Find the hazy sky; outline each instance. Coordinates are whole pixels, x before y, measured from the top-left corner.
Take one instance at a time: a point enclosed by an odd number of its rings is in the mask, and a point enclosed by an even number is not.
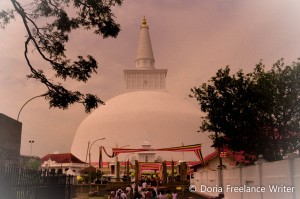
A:
[[[122,29],[117,39],[104,39],[84,30],[74,32],[71,36],[68,46],[68,54],[72,56],[92,54],[99,62],[99,70],[87,84],[72,82],[66,82],[73,90],[78,89],[82,91],[96,93],[102,100],[107,100],[123,92],[125,88],[124,83],[123,69],[133,69],[139,32],[139,28],[143,15],[147,17],[155,60],[156,68],[168,68],[167,85],[170,93],[181,98],[186,98],[191,87],[199,85],[207,81],[220,68],[230,64],[234,72],[240,69],[247,71],[252,70],[254,65],[262,59],[265,64],[270,66],[280,58],[284,58],[288,64],[300,57],[300,2],[296,0],[250,0],[228,0],[224,1],[186,0],[164,0],[132,0],[125,1],[122,6],[114,9],[116,16],[116,21],[120,23]],[[73,137],[81,121],[87,116],[81,106],[73,106],[67,110],[49,109],[47,103],[42,97],[29,103],[21,113],[20,120],[23,124],[21,153],[28,155],[30,151],[29,140],[34,140],[33,155],[43,156],[54,151],[69,152]],[[45,87],[33,80],[27,80],[26,75],[30,73],[23,56],[25,33],[19,17],[4,30],[0,30],[1,41],[0,46],[0,112],[16,119],[21,106],[30,98],[46,91]],[[10,6],[9,1],[0,1],[0,10]],[[36,59],[38,66],[43,63]],[[35,60],[35,52],[33,50],[32,55]],[[41,69],[48,71],[47,66]]]

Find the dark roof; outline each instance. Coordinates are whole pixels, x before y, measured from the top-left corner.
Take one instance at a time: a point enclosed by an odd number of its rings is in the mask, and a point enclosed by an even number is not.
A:
[[[204,163],[206,163],[212,159],[215,159],[213,158],[218,157],[218,151],[215,151],[205,157],[204,159]]]
[[[216,149],[215,151],[208,155],[204,158],[204,162],[202,162],[202,161],[197,164],[196,164],[192,166],[191,167],[191,168],[195,168],[196,169],[198,167],[203,165],[216,157],[218,157],[218,152]]]
[[[53,162],[54,161],[58,163],[86,163],[82,161],[71,153],[63,153],[61,154],[48,154],[41,159],[43,161],[41,162],[48,161],[50,158]]]

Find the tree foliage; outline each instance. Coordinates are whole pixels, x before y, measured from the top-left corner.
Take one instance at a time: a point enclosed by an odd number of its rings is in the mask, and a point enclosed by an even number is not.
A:
[[[90,112],[94,108],[103,103],[97,96],[90,94],[84,94],[78,91],[72,91],[67,89],[59,82],[54,82],[58,79],[66,80],[68,78],[84,82],[88,81],[92,73],[95,73],[98,66],[97,62],[90,54],[85,57],[79,55],[76,60],[69,59],[66,55],[66,50],[65,46],[69,39],[69,35],[72,31],[82,28],[89,30],[93,30],[94,33],[104,38],[117,36],[120,30],[119,24],[115,23],[111,7],[122,5],[122,0],[34,0],[30,3],[24,4],[16,0],[10,0],[14,9],[4,10],[0,11],[0,26],[3,28],[13,20],[16,15],[20,16],[26,30],[26,35],[24,55],[31,72],[27,78],[32,78],[37,80],[47,87],[47,91],[45,97],[49,102],[51,107],[56,107],[64,109],[68,108],[71,104],[80,103],[84,105],[86,112]],[[38,67],[33,64],[29,54],[29,49],[34,49],[45,62],[44,66]],[[50,64],[55,74],[55,79],[47,77],[42,70]]]
[[[104,174],[102,171],[96,170],[98,171],[93,171],[84,173],[80,175],[81,179],[80,182],[81,180],[80,184],[82,182],[86,183],[86,184],[90,182],[91,179],[91,182],[96,182],[94,181],[98,179],[100,180]]]
[[[216,74],[208,83],[204,83],[199,87],[195,87],[191,89],[191,96],[196,98],[202,110],[206,114],[200,127],[200,131],[208,131],[217,133],[219,140],[216,144],[216,136],[211,136],[216,145],[229,148],[234,151],[243,151],[247,154],[257,156],[262,153],[266,159],[270,161],[279,160],[288,153],[296,151],[300,149],[300,63],[296,62],[289,66],[285,66],[283,58],[273,65],[272,70],[266,71],[263,63],[257,64],[253,72],[246,74],[241,70],[231,76],[229,65],[224,69],[220,69]]]

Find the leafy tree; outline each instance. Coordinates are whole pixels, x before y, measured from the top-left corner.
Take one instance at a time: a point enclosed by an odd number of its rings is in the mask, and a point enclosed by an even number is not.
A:
[[[97,96],[90,94],[84,94],[78,91],[71,91],[64,87],[60,82],[55,82],[59,79],[65,80],[68,78],[85,82],[90,78],[92,73],[95,73],[98,67],[98,63],[91,55],[87,55],[86,58],[80,55],[73,61],[66,56],[66,50],[65,46],[69,39],[69,34],[74,30],[81,28],[92,30],[96,34],[104,38],[117,36],[120,30],[119,24],[115,23],[111,7],[122,5],[122,0],[33,0],[29,3],[23,3],[17,0],[10,0],[14,9],[4,10],[0,11],[0,27],[5,28],[16,15],[20,16],[26,30],[26,35],[24,55],[31,72],[27,78],[32,78],[37,80],[47,88],[47,92],[43,96],[49,101],[50,107],[56,107],[66,109],[72,104],[77,103],[81,103],[85,106],[85,111],[89,112],[100,104],[105,104]],[[34,49],[44,61],[45,65],[37,67],[33,64],[29,54],[29,49]],[[55,78],[48,78],[42,70],[50,65],[55,73]]]
[[[228,66],[224,69],[220,69],[216,74],[208,83],[204,83],[199,87],[195,87],[191,89],[191,96],[196,98],[202,110],[206,114],[200,127],[200,131],[205,131],[216,132],[212,137],[216,146],[227,147],[234,151],[242,151],[249,156],[253,155],[257,157],[259,154],[263,154],[266,159],[270,161],[279,160],[286,154],[300,149],[300,63],[296,62],[286,67],[282,59],[275,63],[270,71],[266,71],[264,66],[261,62],[256,65],[253,73],[244,74],[242,70],[232,75]]]
[[[41,163],[42,162],[38,159],[32,159],[34,158],[30,159],[26,162],[25,167],[31,169],[37,170],[40,169]]]
[[[101,179],[104,174],[102,171],[97,170],[97,171],[86,172],[86,173],[80,175],[81,177],[82,182],[87,183],[89,183],[91,179],[91,182],[94,182],[96,181],[94,180]]]

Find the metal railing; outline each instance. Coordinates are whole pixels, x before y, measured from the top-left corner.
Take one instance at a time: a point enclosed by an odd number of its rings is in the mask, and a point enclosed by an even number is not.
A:
[[[18,163],[20,158],[11,154],[12,156],[7,159],[0,159],[0,198],[7,199],[55,199],[71,199],[74,194],[72,188],[73,176],[62,175],[46,173],[36,169],[25,168]],[[1,157],[4,157],[3,153]]]

